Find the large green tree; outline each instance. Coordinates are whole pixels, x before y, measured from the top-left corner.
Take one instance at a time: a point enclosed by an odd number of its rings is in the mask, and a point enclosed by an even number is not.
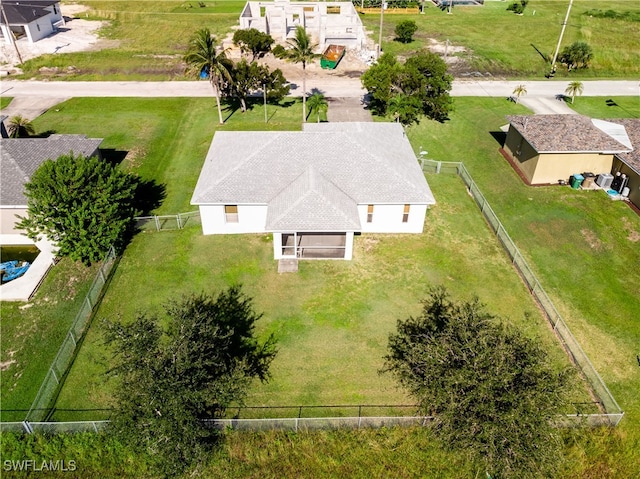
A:
[[[234,45],[239,46],[243,54],[251,51],[253,61],[267,53],[271,50],[274,40],[269,34],[261,32],[253,27],[249,29],[241,29],[234,31],[233,40]]]
[[[451,89],[453,77],[448,74],[445,62],[439,56],[427,51],[421,51],[407,59],[404,64],[399,63],[394,55],[387,53],[383,54],[377,63],[370,68],[362,77],[362,84],[368,91],[370,95],[370,107],[374,113],[382,116],[386,115],[393,97],[400,95],[406,97],[394,101],[397,105],[402,104],[405,112],[401,121],[405,124],[416,122],[423,116],[427,118],[442,121],[446,120],[453,106],[449,93]]]
[[[247,108],[247,98],[252,94],[260,90],[265,89],[269,101],[279,101],[289,93],[289,87],[280,69],[276,69],[272,73],[266,65],[261,65],[256,62],[248,63],[245,59],[241,59],[240,61],[234,64],[230,70],[231,82],[227,83],[224,90],[227,95],[237,98],[240,102],[242,112],[246,112]]]
[[[115,395],[115,411],[110,425],[112,432],[139,451],[153,458],[155,469],[165,475],[175,475],[200,462],[205,461],[212,448],[221,441],[221,431],[206,424],[203,420],[221,418],[229,406],[241,405],[254,378],[265,382],[269,377],[268,368],[276,353],[274,337],[270,336],[262,343],[255,337],[255,324],[262,316],[254,311],[251,299],[243,294],[240,287],[233,286],[214,297],[202,294],[187,297],[167,305],[163,317],[141,314],[132,323],[105,322],[105,341],[113,349],[115,365],[109,372],[118,379]]]
[[[186,53],[183,58],[188,67],[189,73],[200,76],[205,73],[213,88],[216,101],[220,124],[224,123],[221,106],[221,98],[223,89],[225,82],[231,81],[230,69],[232,68],[232,62],[227,58],[225,50],[219,51],[216,39],[206,27],[197,31],[191,39]]]
[[[313,53],[317,45],[312,43],[310,36],[302,26],[297,25],[294,38],[287,41],[288,48],[287,51],[287,58],[292,62],[302,64],[303,72],[303,122],[306,122],[307,115],[306,112],[306,65],[319,55]]]
[[[496,477],[551,477],[560,457],[562,445],[558,432],[553,423],[565,403],[566,371],[557,371],[550,365],[548,356],[538,344],[518,331],[498,322],[476,299],[465,302],[454,302],[444,288],[433,288],[424,302],[421,315],[397,322],[397,331],[389,336],[389,353],[385,358],[385,370],[391,372],[419,403],[424,413],[436,416],[435,429],[446,444],[469,455],[487,472]]]
[[[35,239],[44,235],[56,243],[59,249],[57,254],[88,264],[102,259],[111,245],[120,250],[126,242],[133,226],[132,219],[139,212],[136,208],[136,194],[141,184],[137,177],[108,162],[95,157],[90,158],[70,154],[42,163],[25,185],[25,194],[27,198],[27,216],[21,219],[17,227],[25,230],[30,238]]]

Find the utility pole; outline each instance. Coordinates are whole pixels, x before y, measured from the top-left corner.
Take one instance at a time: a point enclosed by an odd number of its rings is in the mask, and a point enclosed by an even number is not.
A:
[[[380,24],[379,38],[378,45],[377,57],[379,60],[381,53],[382,31],[383,27],[383,18],[384,10],[386,6],[386,2],[383,0],[381,2]]]
[[[263,83],[263,90],[264,108],[264,112],[265,122],[266,124],[268,120],[267,117],[267,101],[266,88],[266,84]]]
[[[553,57],[551,71],[550,76],[554,76],[556,69],[556,62],[559,51],[563,36],[565,31],[573,1],[574,0],[570,0],[569,4],[563,24],[557,46]]]
[[[0,8],[4,21],[10,40],[14,47],[16,51],[19,60],[19,64],[22,64],[23,62],[22,58],[17,45],[17,42],[11,29],[6,14],[4,7],[4,5],[0,0]]]

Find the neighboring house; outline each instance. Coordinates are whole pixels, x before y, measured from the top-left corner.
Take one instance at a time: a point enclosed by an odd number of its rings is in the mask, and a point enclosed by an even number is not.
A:
[[[61,156],[72,152],[77,155],[92,156],[99,155],[99,147],[103,139],[89,139],[82,135],[60,135],[56,134],[46,138],[0,138],[0,200],[0,235],[20,234],[22,232],[15,229],[15,224],[19,221],[16,215],[25,216],[27,212],[27,199],[24,194],[24,186],[38,167],[48,159],[55,159]],[[10,244],[5,239],[3,237],[2,244]]]
[[[0,30],[2,34],[3,41],[8,44],[12,44],[14,38],[27,37],[31,44],[49,35],[55,31],[57,27],[65,24],[64,19],[60,10],[60,0],[2,0],[4,14],[0,14]]]
[[[585,172],[597,174],[611,172],[615,155],[631,151],[632,147],[624,128],[618,124],[607,121],[591,119],[582,115],[572,115],[554,114],[552,115],[528,115],[506,116],[510,123],[503,151],[519,171],[528,184],[534,185],[547,184],[558,184],[559,180],[568,180],[574,174]]]
[[[629,200],[640,209],[640,119],[611,119],[605,120],[591,119],[582,115],[532,115],[530,116],[507,116],[510,125],[502,152],[517,170],[525,181],[531,185],[557,184],[559,180],[567,180],[574,174],[588,172],[598,175],[602,173],[623,174],[628,176]]]
[[[191,203],[200,207],[203,234],[273,233],[274,258],[318,258],[351,259],[354,233],[422,233],[428,205],[436,203],[401,124],[392,123],[308,123],[301,132],[217,132],[213,139],[192,198]]]
[[[240,28],[245,29],[254,28],[264,33],[270,34],[276,42],[283,42],[294,37],[297,26],[303,26],[311,37],[313,42],[317,43],[322,51],[326,45],[333,44],[342,45],[350,48],[361,49],[366,41],[366,37],[362,23],[358,14],[351,2],[319,2],[311,1],[291,2],[287,0],[270,1],[248,1],[240,16]]]

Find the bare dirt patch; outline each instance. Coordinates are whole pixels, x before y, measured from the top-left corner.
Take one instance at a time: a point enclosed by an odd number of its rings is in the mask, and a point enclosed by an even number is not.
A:
[[[13,364],[17,363],[17,362],[13,357],[17,351],[11,350],[6,353],[9,357],[9,359],[5,361],[1,361],[0,364],[0,371],[4,371],[8,370],[11,366]]]
[[[604,247],[604,244],[597,236],[593,231],[585,229],[581,229],[580,233],[591,248],[596,251],[602,251]]]
[[[635,243],[640,241],[640,233],[639,231],[634,229],[634,228],[626,217],[622,218],[623,227],[629,234],[628,233],[627,239],[630,241]]]

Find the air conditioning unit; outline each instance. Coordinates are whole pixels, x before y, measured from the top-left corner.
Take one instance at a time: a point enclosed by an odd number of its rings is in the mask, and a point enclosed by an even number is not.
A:
[[[610,187],[613,180],[613,175],[606,173],[602,173],[604,174],[599,174],[596,180],[596,184],[602,188],[604,189],[608,189]]]

